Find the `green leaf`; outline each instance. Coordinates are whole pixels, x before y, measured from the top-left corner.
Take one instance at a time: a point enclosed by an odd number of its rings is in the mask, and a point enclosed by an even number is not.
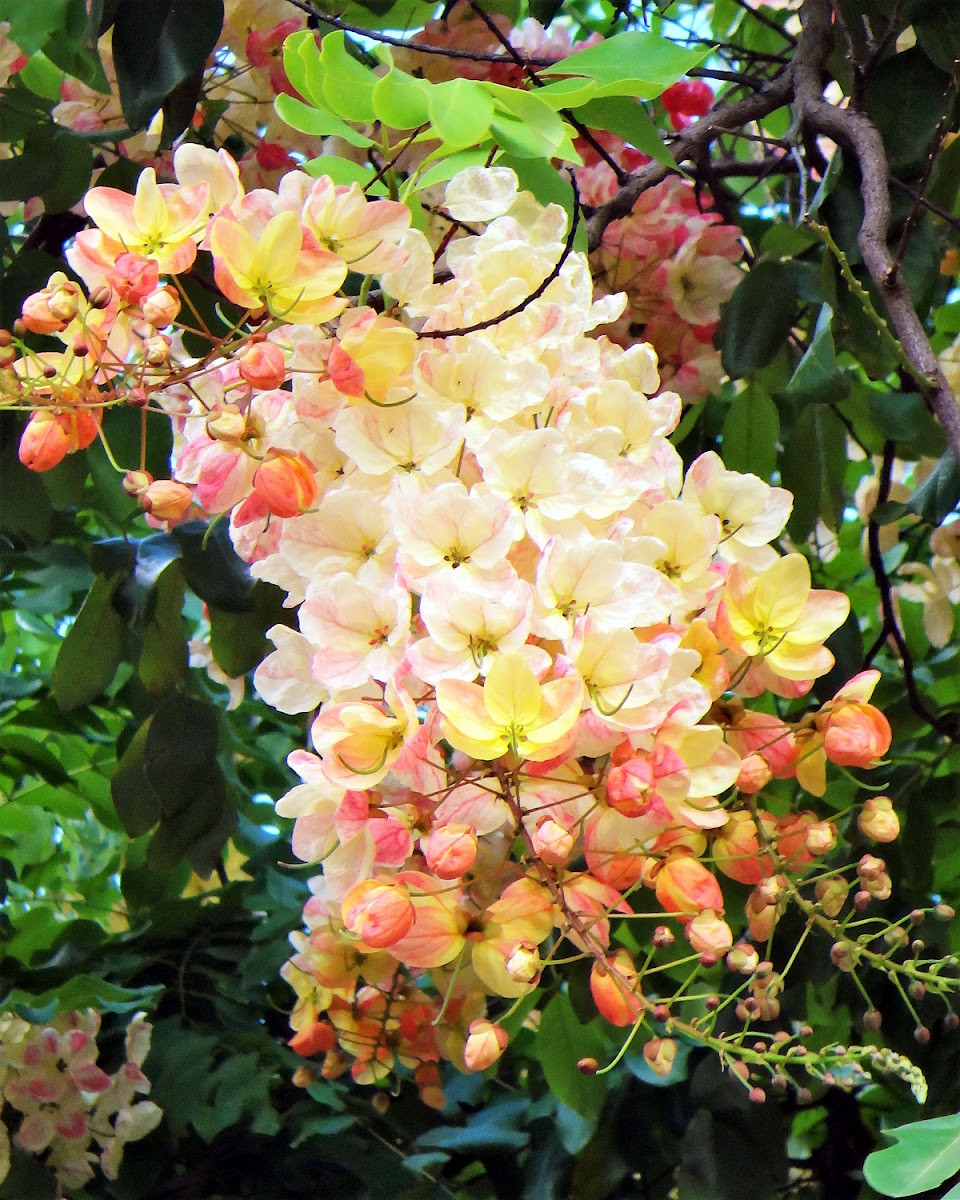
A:
[[[595,79],[598,84],[597,97],[627,95],[649,100],[656,97],[707,57],[709,50],[690,50],[658,35],[636,31],[629,31],[617,34],[596,45],[580,51],[541,71],[542,75],[580,75]]]
[[[30,0],[29,4],[21,0],[0,0],[0,21],[9,21],[11,25],[9,36],[25,54],[30,55],[44,47],[48,37],[63,25],[69,0]]]
[[[9,992],[2,1001],[5,1009],[13,1008],[29,1020],[27,1013],[48,1012],[47,1021],[59,1011],[70,1011],[91,1007],[115,1013],[126,1013],[148,1006],[164,989],[159,985],[151,985],[133,989],[119,986],[89,974],[77,974],[59,987],[40,994],[17,990]]]
[[[579,114],[581,120],[590,128],[609,131],[656,161],[679,171],[673,157],[661,138],[660,134],[643,105],[628,97],[611,97],[591,99]]]
[[[8,728],[0,732],[0,761],[6,758],[18,761],[26,768],[26,773],[38,775],[47,782],[57,786],[70,786],[72,781],[60,761],[47,747],[34,736],[19,733]]]
[[[829,305],[823,305],[820,311],[813,336],[786,388],[786,395],[802,403],[812,401],[823,403],[833,403],[845,397],[849,390],[849,383],[844,372],[838,365],[832,329],[833,312]]]
[[[542,1065],[550,1088],[559,1101],[594,1123],[598,1120],[606,1094],[606,1077],[581,1073],[577,1065],[582,1058],[602,1059],[607,1050],[599,1018],[584,1026],[578,1021],[568,996],[559,992],[544,1009],[537,1035],[534,1052]]]
[[[935,1188],[960,1170],[960,1114],[911,1123],[883,1133],[896,1144],[869,1154],[864,1164],[864,1175],[871,1187],[884,1196],[897,1197],[910,1196]]]
[[[337,115],[324,109],[311,107],[298,99],[284,93],[277,96],[274,103],[276,111],[282,120],[293,129],[315,137],[334,135],[342,138],[350,144],[363,148],[372,144],[371,139],[355,130]]]
[[[787,263],[760,262],[745,275],[723,310],[719,335],[723,368],[732,378],[740,378],[769,364],[785,343],[795,320],[796,301],[793,279]]]
[[[145,755],[150,726],[153,719],[152,715],[139,728],[121,757],[111,781],[111,795],[119,818],[128,836],[134,839],[146,833],[159,822],[161,814],[160,799],[147,778],[145,767]]]
[[[97,577],[60,649],[52,675],[52,690],[60,709],[68,712],[87,704],[101,694],[112,681],[122,656],[124,624],[111,603],[121,579],[119,573],[108,577]]]
[[[235,612],[252,611],[254,583],[247,565],[233,549],[226,521],[220,521],[210,526],[204,522],[192,521],[175,527],[171,535],[181,548],[183,567],[188,585],[200,599],[209,605]]]
[[[45,862],[56,852],[53,838],[54,820],[51,815],[41,810],[21,806],[14,800],[0,805],[0,857],[12,863],[18,873],[22,873],[24,866]]]
[[[429,98],[430,84],[425,80],[417,78],[395,68],[391,65],[387,73],[373,86],[372,103],[377,116],[383,123],[395,129],[410,130],[427,123],[429,119]]]
[[[319,60],[322,71],[322,93],[327,109],[348,120],[366,124],[377,120],[373,100],[373,91],[378,79],[371,69],[361,64],[346,50],[346,35],[341,31],[335,31],[325,35],[321,43]]]
[[[113,29],[112,44],[119,95],[124,116],[132,129],[143,128],[177,87],[192,77],[200,81],[202,70],[221,33],[224,17],[223,0],[124,0],[119,8]]]
[[[485,86],[476,80],[464,79],[455,79],[437,85],[429,92],[429,115],[433,133],[451,148],[460,148],[473,145],[484,140],[488,135],[494,114],[494,101]]]
[[[151,615],[144,628],[143,643],[138,663],[138,674],[148,693],[161,694],[174,688],[184,680],[187,671],[188,655],[182,611],[185,587],[183,573],[178,563],[172,562],[161,571],[154,588],[154,602]]]
[[[529,1105],[525,1099],[516,1099],[488,1105],[470,1117],[464,1126],[441,1126],[420,1135],[415,1142],[420,1146],[466,1153],[487,1150],[520,1150],[530,1141],[530,1134],[516,1128],[517,1123],[528,1113]]]
[[[864,95],[865,106],[883,138],[891,171],[901,175],[919,171],[926,161],[929,145],[943,113],[944,100],[950,77],[934,65],[918,46],[884,59],[871,74]]]
[[[776,405],[765,390],[758,385],[752,385],[735,397],[724,421],[722,436],[722,451],[724,463],[731,470],[753,474],[766,481],[771,479],[776,467],[780,422]]]
[[[361,164],[336,156],[328,156],[324,155],[307,161],[303,165],[303,169],[313,177],[328,176],[336,186],[347,185],[357,182],[363,187],[368,186],[374,175],[373,168],[368,164]]]
[[[949,449],[940,460],[932,472],[915,492],[907,504],[906,509],[920,516],[932,525],[939,525],[945,517],[954,511],[960,498],[960,464]]]
[[[794,509],[788,524],[788,531],[795,540],[802,540],[809,534],[819,518],[832,530],[839,529],[843,506],[843,477],[846,464],[846,429],[833,410],[823,404],[811,404],[803,409],[794,426],[785,437],[781,465],[782,484],[794,494]]]

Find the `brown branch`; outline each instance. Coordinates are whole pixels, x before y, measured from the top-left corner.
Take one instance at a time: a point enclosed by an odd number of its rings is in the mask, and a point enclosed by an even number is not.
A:
[[[868,275],[882,298],[894,330],[911,362],[927,381],[927,396],[954,453],[960,459],[960,409],[946,380],[887,243],[891,220],[889,187],[890,175],[885,149],[879,133],[867,115],[853,108],[840,109],[823,100],[822,67],[832,49],[833,33],[829,0],[805,0],[800,14],[804,32],[794,62],[795,99],[798,119],[812,132],[822,134],[851,151],[859,163],[864,216],[857,240]]]

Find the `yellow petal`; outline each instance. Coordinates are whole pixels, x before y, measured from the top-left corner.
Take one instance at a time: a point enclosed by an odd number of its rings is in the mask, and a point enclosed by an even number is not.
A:
[[[136,227],[144,236],[144,240],[148,240],[152,237],[160,237],[166,233],[168,221],[166,204],[156,182],[155,170],[147,168],[140,174],[133,203],[133,217]]]
[[[807,601],[810,590],[810,571],[808,561],[800,554],[790,554],[780,559],[760,575],[754,595],[754,607],[758,618],[766,628],[782,630],[790,628],[798,619]]]
[[[495,657],[487,676],[484,688],[484,699],[487,711],[494,724],[499,727],[527,727],[537,721],[541,708],[542,694],[540,684],[522,656],[516,653],[505,653]]]
[[[298,214],[291,211],[284,211],[270,219],[258,248],[258,277],[264,282],[268,280],[275,286],[281,286],[295,271],[300,255],[302,243],[302,233]]]

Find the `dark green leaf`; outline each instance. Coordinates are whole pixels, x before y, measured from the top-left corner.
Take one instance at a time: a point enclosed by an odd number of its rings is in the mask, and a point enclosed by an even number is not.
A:
[[[814,401],[825,404],[832,404],[843,398],[849,392],[849,384],[845,374],[837,362],[832,327],[833,313],[829,305],[824,305],[819,314],[813,336],[786,388],[786,394],[794,400],[803,403]]]
[[[595,1123],[599,1117],[606,1093],[606,1077],[582,1074],[577,1065],[582,1058],[602,1059],[607,1050],[599,1018],[584,1026],[578,1020],[566,993],[558,993],[545,1007],[538,1030],[535,1050],[552,1092],[565,1105]]]
[[[795,319],[796,300],[792,276],[786,263],[760,262],[748,272],[738,286],[722,314],[720,334],[721,351],[724,370],[733,378],[740,378],[769,364],[786,341]]]
[[[231,612],[250,612],[254,605],[254,583],[247,565],[237,554],[230,540],[227,523],[221,520],[210,526],[203,522],[193,521],[176,527],[171,534],[181,548],[183,565],[188,586],[207,604]]]
[[[220,35],[224,19],[223,0],[122,0],[114,23],[112,44],[118,88],[124,115],[131,128],[142,129],[161,107],[168,96],[182,83],[202,70]]]
[[[798,541],[806,538],[820,518],[831,529],[838,530],[843,506],[843,476],[846,463],[846,429],[831,408],[820,404],[811,404],[803,409],[793,428],[786,434],[781,461],[781,473],[784,486],[794,493],[794,509],[788,525],[789,533]]]
[[[949,75],[935,66],[919,46],[886,58],[871,74],[865,92],[865,104],[884,141],[891,170],[903,176],[921,170],[926,160],[930,143],[944,110],[944,102],[949,82]]]
[[[960,498],[960,466],[951,451],[948,450],[931,473],[916,491],[907,504],[907,510],[917,514],[932,525],[939,525],[945,517],[954,511]]]
[[[109,577],[98,576],[60,649],[52,676],[53,693],[61,710],[68,712],[82,706],[99,696],[112,681],[122,655],[124,623],[113,607],[112,600],[121,578],[118,574]]]

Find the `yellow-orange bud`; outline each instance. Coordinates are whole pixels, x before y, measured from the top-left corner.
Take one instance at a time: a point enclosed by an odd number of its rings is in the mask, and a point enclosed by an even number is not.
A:
[[[464,1061],[468,1071],[477,1072],[485,1070],[499,1060],[509,1041],[508,1034],[500,1027],[483,1018],[472,1021],[470,1025],[464,1049]]]
[[[345,927],[368,946],[377,949],[389,947],[406,935],[413,925],[416,913],[407,889],[404,884],[368,879],[355,884],[344,896],[341,907]]]
[[[875,796],[865,802],[858,817],[858,828],[862,834],[877,842],[886,843],[896,840],[900,831],[899,819],[893,808],[891,799],[887,796]]]

